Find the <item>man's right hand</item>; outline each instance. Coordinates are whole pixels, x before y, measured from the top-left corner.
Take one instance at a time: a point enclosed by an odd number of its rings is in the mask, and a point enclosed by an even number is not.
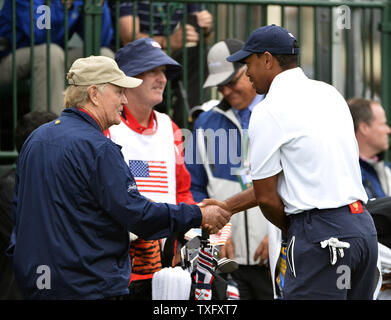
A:
[[[228,211],[216,205],[205,205],[201,203],[197,205],[199,205],[202,215],[202,220],[201,227],[207,231],[211,234],[217,233],[221,229],[229,222],[231,215]]]
[[[170,45],[172,50],[176,50],[182,48],[183,44],[183,34],[182,27],[178,27],[171,36],[170,39]],[[192,25],[186,24],[185,28],[186,36],[186,41],[187,43],[194,42],[198,42],[199,40],[199,35],[195,28]]]
[[[202,200],[198,205],[201,207],[209,205],[214,205],[218,206],[223,209],[227,211],[230,211],[226,202],[225,201],[221,201],[211,198],[206,198]],[[231,211],[230,214],[232,215]]]

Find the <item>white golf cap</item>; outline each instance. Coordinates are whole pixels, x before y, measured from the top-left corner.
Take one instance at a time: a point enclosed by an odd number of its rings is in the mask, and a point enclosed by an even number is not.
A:
[[[244,42],[234,39],[227,39],[214,44],[208,52],[207,61],[209,73],[207,78],[203,86],[204,88],[228,84],[243,65],[236,62],[232,63],[227,61],[227,58],[234,53],[242,49]]]

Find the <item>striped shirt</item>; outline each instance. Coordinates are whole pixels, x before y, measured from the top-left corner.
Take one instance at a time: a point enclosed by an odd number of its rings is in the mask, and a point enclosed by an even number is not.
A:
[[[182,20],[184,9],[184,4],[179,3],[153,2],[153,35],[165,35],[165,29],[166,21],[169,21],[169,25],[170,33],[172,33],[177,25]],[[140,32],[150,34],[150,1],[141,1],[137,2],[136,11],[140,21]],[[120,2],[120,17],[133,15],[134,6],[134,2]],[[201,10],[198,4],[187,4],[187,13],[193,13]],[[111,0],[110,5],[112,8],[112,12],[115,12],[115,0]]]

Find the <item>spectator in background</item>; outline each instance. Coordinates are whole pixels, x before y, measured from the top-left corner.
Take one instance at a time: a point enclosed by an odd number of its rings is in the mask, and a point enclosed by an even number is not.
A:
[[[128,102],[124,107],[120,125],[111,126],[106,133],[114,142],[122,147],[121,151],[135,179],[140,193],[155,202],[165,202],[175,204],[183,202],[190,204],[195,204],[190,189],[190,175],[186,169],[183,159],[182,134],[178,126],[165,114],[153,110],[154,106],[163,101],[163,93],[168,79],[173,79],[179,75],[182,69],[181,65],[164,53],[157,42],[150,38],[143,38],[127,44],[116,53],[115,59],[121,70],[128,76],[134,77],[144,80],[140,86],[130,89],[125,89],[124,93]],[[167,239],[161,240],[145,240],[134,235],[130,244],[130,252],[132,267],[132,276],[129,288],[129,299],[152,299],[152,278],[154,273],[165,267],[171,267],[176,266],[174,260],[176,244],[177,233]]]
[[[207,60],[209,71],[204,87],[217,87],[223,98],[221,102],[210,110],[200,114],[194,126],[193,138],[191,147],[186,148],[186,163],[191,176],[191,190],[195,200],[199,202],[206,198],[214,198],[218,200],[222,200],[243,190],[251,180],[246,172],[249,168],[248,145],[247,131],[251,113],[255,105],[262,101],[264,96],[257,94],[245,72],[246,68],[239,63],[233,63],[226,61],[229,56],[242,48],[244,43],[235,39],[229,39],[219,42],[212,46],[208,53]],[[267,231],[268,223],[258,207],[256,207],[237,214],[232,217],[232,237],[222,249],[221,254],[235,260],[239,265],[239,269],[232,273],[233,280],[238,284],[240,299],[273,299],[272,279],[268,265],[269,252]],[[214,149],[208,148],[205,130],[213,130],[216,134]],[[217,142],[217,132],[221,133],[223,129],[227,138],[227,146]],[[236,163],[230,156],[237,153],[242,160]],[[209,163],[208,159],[215,159],[214,163]],[[234,137],[229,134],[235,132]],[[224,159],[218,158],[224,155]]]
[[[348,100],[348,104],[351,112],[354,124],[355,135],[359,146],[360,164],[363,185],[367,193],[369,199],[374,198],[381,198],[387,196],[391,196],[391,167],[390,163],[384,160],[385,152],[389,147],[389,136],[391,130],[387,123],[386,115],[382,106],[379,102],[362,98],[353,98]]]
[[[134,10],[132,1],[120,3],[120,9],[119,32],[122,46],[134,40],[133,33],[136,39],[151,36],[154,40],[158,42],[164,50],[168,50],[167,35],[169,35],[169,39],[171,52],[170,56],[183,65],[183,32],[180,23],[182,19],[184,10],[184,4],[180,3],[153,2],[153,25],[151,29],[150,22],[150,1],[141,1],[137,3],[137,17],[133,16]],[[202,66],[200,64],[199,50],[198,46],[200,37],[196,26],[198,25],[204,33],[206,44],[212,33],[213,17],[207,10],[202,10],[199,4],[187,4],[188,22],[185,27],[187,43],[198,45],[187,47],[188,66],[186,66],[188,71],[188,83],[187,98],[189,106],[192,107],[200,104],[199,97],[199,83],[205,80],[199,78],[200,67],[204,69],[204,75],[207,72],[206,65]],[[173,120],[181,126],[183,123],[183,114],[184,98],[179,87],[179,83],[176,80],[173,84],[173,93],[174,97],[173,102],[174,113]],[[111,7],[113,16],[115,10],[115,0],[110,0]],[[164,111],[164,103],[157,108]],[[135,25],[136,31],[133,30],[133,25]],[[150,29],[153,33],[150,35]]]
[[[3,175],[0,179],[0,264],[0,268],[1,272],[0,277],[0,300],[4,299],[7,300],[22,299],[16,282],[12,265],[12,259],[4,254],[9,244],[12,231],[13,220],[12,217],[12,198],[15,181],[15,165],[13,168]],[[19,153],[24,142],[31,133],[33,131],[40,126],[57,118],[55,114],[47,112],[40,112],[34,111],[24,115],[19,121],[15,133],[15,142],[16,148]]]
[[[83,36],[83,10],[84,0],[53,0],[49,11],[44,8],[37,9],[41,6],[46,4],[46,0],[33,0],[34,24],[34,75],[33,79],[34,85],[34,110],[40,111],[47,110],[47,53],[46,40],[47,28],[50,28],[51,43],[50,48],[50,79],[51,97],[50,101],[51,111],[59,115],[63,108],[63,92],[65,88],[64,51],[64,5],[68,5],[68,28],[69,40],[75,32]],[[12,38],[12,2],[16,3],[16,53],[17,75],[18,79],[28,78],[31,74],[30,65],[30,2],[25,0],[6,0],[0,14],[0,37],[2,45],[0,51],[0,85],[11,83],[12,79],[12,64],[13,58],[11,50]],[[102,7],[102,47],[110,44],[113,33],[111,17],[106,1]],[[69,51],[69,65],[75,60],[82,55],[82,51],[77,48]],[[107,56],[114,57],[113,51],[104,47],[100,53]]]
[[[153,2],[153,17],[152,38],[159,43],[162,49],[166,50],[168,46],[166,37],[167,33],[166,29],[166,23],[169,22],[169,38],[171,50],[175,51],[182,48],[183,44],[183,35],[182,30],[179,26],[183,16],[184,8],[183,4],[177,3]],[[150,1],[139,1],[136,8],[137,15],[135,19],[133,15],[134,11],[133,2],[120,2],[119,36],[121,44],[125,45],[130,42],[137,39],[150,36]],[[213,18],[207,10],[200,10],[199,4],[189,4],[187,7],[187,13],[191,15],[195,15],[199,26],[204,29],[205,33],[209,34],[212,29]],[[199,42],[199,35],[195,27],[188,23],[185,27],[187,40],[189,42]],[[115,0],[109,0],[113,16],[115,10]],[[135,24],[135,31],[132,29]],[[136,39],[133,39],[134,32]]]

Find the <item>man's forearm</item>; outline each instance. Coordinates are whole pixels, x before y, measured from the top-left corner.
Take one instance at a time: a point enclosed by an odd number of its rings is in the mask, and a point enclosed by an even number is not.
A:
[[[284,210],[284,206],[282,202],[279,198],[272,202],[258,203],[255,197],[254,187],[248,189],[236,194],[229,198],[224,201],[227,206],[227,209],[233,214],[258,206],[259,206],[262,212],[266,219],[275,225],[279,228],[284,232],[288,231],[287,230],[287,218]]]
[[[283,203],[277,191],[278,175],[276,175],[263,179],[257,180],[253,180],[254,194],[256,201],[263,213],[267,220],[268,220],[279,228],[284,232],[286,232],[288,227],[288,220],[285,213],[285,208]]]
[[[228,209],[232,214],[240,212],[254,207],[258,205],[256,201],[255,195],[254,192],[253,187],[236,194],[233,196],[229,198],[224,201],[227,205]]]
[[[288,219],[284,211],[284,207],[282,203],[281,201],[281,203],[273,204],[268,204],[270,203],[264,204],[260,203],[259,206],[262,212],[266,219],[276,226],[281,229],[283,233],[287,232],[288,226]]]

